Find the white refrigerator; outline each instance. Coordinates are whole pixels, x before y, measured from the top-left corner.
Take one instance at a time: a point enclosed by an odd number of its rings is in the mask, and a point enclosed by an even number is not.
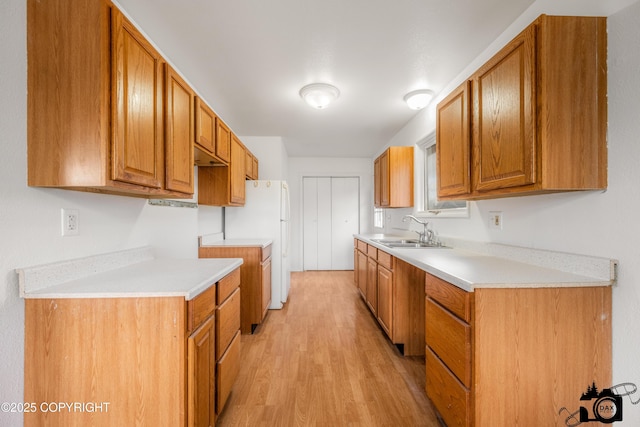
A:
[[[272,294],[270,309],[281,309],[287,300],[290,286],[290,276],[289,255],[290,241],[289,237],[290,227],[290,209],[289,188],[285,181],[257,180],[253,181],[246,181],[246,198],[244,207],[226,207],[224,215],[224,229],[225,239],[269,239],[273,240],[272,251]]]

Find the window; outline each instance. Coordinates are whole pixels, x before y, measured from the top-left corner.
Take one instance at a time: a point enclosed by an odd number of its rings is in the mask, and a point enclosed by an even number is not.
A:
[[[384,228],[384,209],[380,208],[374,208],[374,227],[377,228]]]
[[[418,144],[419,153],[421,153],[421,166],[422,174],[420,198],[418,202],[418,213],[422,216],[453,217],[469,217],[468,201],[441,201],[437,199],[436,151],[435,138],[435,131]]]

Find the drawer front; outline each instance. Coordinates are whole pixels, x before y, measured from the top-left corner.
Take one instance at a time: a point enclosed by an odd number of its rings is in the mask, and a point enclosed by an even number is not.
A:
[[[389,270],[393,270],[393,264],[392,266],[393,258],[390,254],[389,254],[381,250],[378,250],[377,259],[379,264],[383,266]]]
[[[237,331],[228,349],[216,364],[217,371],[216,382],[217,395],[216,398],[216,411],[219,415],[221,413],[227,400],[239,371],[240,363],[240,331]]]
[[[375,259],[377,259],[377,255],[378,249],[375,247],[371,245],[367,245],[367,255],[372,258]]]
[[[268,246],[262,249],[262,253],[261,262],[263,262],[270,257],[271,257],[272,251],[272,245],[268,245]]]
[[[360,240],[356,240],[357,244],[357,249],[364,253],[367,253],[367,249],[368,245],[364,242]]]
[[[214,312],[216,305],[216,284],[212,284],[211,286],[191,300],[187,301],[187,330],[190,332],[194,330],[206,319]]]
[[[240,289],[236,289],[236,291],[221,305],[216,309],[216,335],[218,338],[216,344],[216,354],[218,359],[222,355],[238,330],[240,329]]]
[[[471,425],[470,419],[471,413],[471,394],[469,390],[455,378],[455,377],[430,349],[427,347],[425,360],[426,368],[426,391],[427,395],[434,405],[439,413],[446,423],[448,427],[467,427]]]
[[[218,290],[217,295],[217,303],[218,305],[222,304],[233,291],[240,286],[240,268],[236,268],[236,269],[223,278],[219,281],[217,286]]]
[[[472,294],[461,289],[437,277],[427,273],[426,276],[425,291],[428,296],[468,323],[471,321],[471,314]]]
[[[458,378],[462,383],[469,387],[471,386],[471,327],[445,310],[427,297],[425,308],[425,335],[426,343]]]

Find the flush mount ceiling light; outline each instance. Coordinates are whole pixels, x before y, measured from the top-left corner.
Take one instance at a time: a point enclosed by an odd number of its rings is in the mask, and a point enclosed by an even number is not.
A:
[[[304,99],[307,104],[316,109],[324,109],[333,101],[338,98],[340,92],[336,87],[325,83],[315,83],[304,86],[300,89],[299,93],[302,99]]]
[[[433,98],[434,94],[431,90],[424,89],[422,90],[416,90],[409,93],[404,96],[404,100],[410,108],[415,110],[419,110],[425,107],[430,103]]]

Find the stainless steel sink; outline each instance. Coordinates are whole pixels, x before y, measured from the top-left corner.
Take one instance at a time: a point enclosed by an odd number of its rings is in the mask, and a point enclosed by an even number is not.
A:
[[[411,244],[418,243],[420,242],[416,239],[372,239],[372,241],[383,244],[383,245],[392,244]]]
[[[449,248],[440,244],[421,242],[415,239],[372,239],[372,241],[379,243],[387,247],[392,248]]]

